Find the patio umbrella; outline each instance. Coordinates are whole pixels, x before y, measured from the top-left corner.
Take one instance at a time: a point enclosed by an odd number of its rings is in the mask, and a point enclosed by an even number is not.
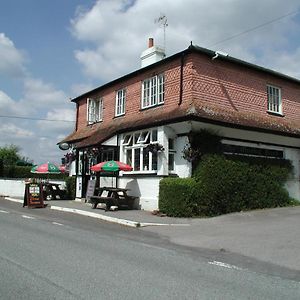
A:
[[[66,167],[65,165],[60,165],[59,168],[60,172],[63,173],[68,173],[69,171]]]
[[[48,162],[43,164],[34,166],[31,170],[31,173],[46,174],[60,174],[61,172],[59,168],[54,164]]]
[[[102,162],[95,165],[90,168],[92,171],[97,172],[105,171],[108,172],[127,171],[132,171],[133,169],[131,166],[126,164],[119,161],[116,161],[112,160],[110,161]]]

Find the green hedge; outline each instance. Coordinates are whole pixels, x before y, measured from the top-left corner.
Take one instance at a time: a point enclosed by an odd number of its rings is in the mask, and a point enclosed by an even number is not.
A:
[[[178,217],[189,217],[197,214],[197,206],[194,200],[195,191],[196,187],[196,181],[192,178],[165,178],[160,181],[159,198],[159,210],[169,216]]]
[[[229,159],[223,156],[215,155],[207,155],[201,162],[195,171],[194,176],[197,183],[197,198],[203,202],[207,203],[207,210],[202,213],[210,216],[245,210],[283,206],[289,205],[291,200],[284,186],[284,184],[288,178],[292,168],[290,162],[282,160],[278,160],[243,158],[242,159],[235,157]]]
[[[13,165],[9,166],[3,166],[2,170],[0,167],[0,177],[5,178],[48,178],[53,180],[57,179],[58,180],[65,180],[68,176],[69,175],[63,174],[48,174],[50,175],[44,174],[36,174],[29,172],[32,168],[32,166],[20,166]]]
[[[69,199],[75,199],[76,195],[76,177],[74,176],[70,177],[67,177],[65,181],[66,181],[66,185],[67,197]]]
[[[205,155],[194,172],[193,178],[165,178],[160,181],[159,200],[159,210],[170,216],[181,217],[204,216],[214,216],[228,213],[254,209],[269,208],[281,206],[293,205],[297,203],[289,197],[288,192],[284,189],[284,184],[287,180],[292,170],[292,166],[290,162],[285,160],[271,159],[263,159],[240,157],[227,157],[220,155]]]

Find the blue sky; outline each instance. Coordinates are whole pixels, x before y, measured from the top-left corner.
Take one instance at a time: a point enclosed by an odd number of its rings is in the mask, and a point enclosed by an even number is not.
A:
[[[266,0],[262,1],[218,0],[101,0],[0,0],[0,147],[12,143],[21,147],[21,153],[36,163],[47,161],[59,162],[64,153],[58,149],[56,143],[73,131],[75,115],[74,106],[69,99],[125,74],[133,71],[140,67],[139,55],[146,48],[148,38],[153,36],[156,44],[163,45],[163,30],[154,20],[164,13],[169,21],[166,33],[166,53],[170,55],[187,48],[191,41],[200,46],[227,52],[232,56],[300,78],[300,4],[298,0]],[[258,28],[216,45],[216,43],[258,26]],[[32,119],[48,119],[57,121],[45,121]],[[6,118],[12,116],[19,118]]]

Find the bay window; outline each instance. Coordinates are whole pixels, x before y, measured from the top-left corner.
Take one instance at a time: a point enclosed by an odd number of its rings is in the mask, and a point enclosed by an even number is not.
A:
[[[142,172],[153,171],[157,171],[157,152],[155,153],[148,150],[147,146],[152,143],[157,143],[157,129],[153,129],[149,130],[145,130],[123,135],[122,145],[126,163],[132,166],[134,171]]]

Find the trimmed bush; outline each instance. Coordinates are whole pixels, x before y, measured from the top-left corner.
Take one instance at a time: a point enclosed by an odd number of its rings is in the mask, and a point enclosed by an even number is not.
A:
[[[76,177],[74,176],[72,177],[68,177],[65,179],[66,185],[67,196],[66,197],[70,199],[75,199],[76,195]]]
[[[198,214],[197,205],[194,196],[195,198],[196,181],[192,178],[175,178],[171,177],[169,178],[165,178],[160,181],[159,196],[159,210],[169,216],[176,217],[191,217]]]
[[[32,168],[32,166],[22,166],[10,165],[8,166],[4,166],[2,171],[2,175],[0,172],[0,177],[7,178],[44,178],[44,179],[48,178],[53,180],[57,179],[58,180],[65,180],[67,176],[68,175],[62,174],[48,174],[50,175],[44,174],[35,174],[30,172]]]
[[[255,159],[250,159],[242,158],[240,161],[238,158],[230,159],[217,155],[209,155],[205,156],[195,171],[194,177],[197,182],[197,199],[201,199],[201,202],[207,203],[206,210],[201,212],[206,215],[211,216],[251,209],[267,208],[290,205],[291,200],[287,192],[283,186],[288,177],[291,170],[291,165],[288,161],[270,160],[267,159],[259,162]]]
[[[4,160],[0,159],[0,177],[4,176],[3,175],[3,171],[4,167],[3,161]]]

